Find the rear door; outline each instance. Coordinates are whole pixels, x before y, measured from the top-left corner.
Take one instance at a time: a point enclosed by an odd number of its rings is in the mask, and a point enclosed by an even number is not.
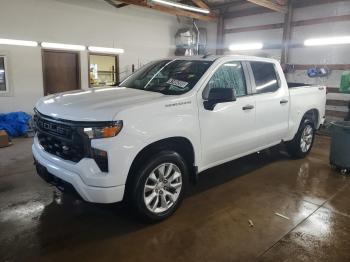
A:
[[[255,148],[255,105],[254,96],[251,95],[251,88],[247,70],[246,63],[238,61],[229,61],[222,64],[213,72],[205,86],[203,92],[198,93],[199,99],[199,117],[201,134],[202,154],[202,165],[204,169],[227,161],[241,156]],[[213,110],[204,109],[203,103],[207,98],[211,88],[233,88],[237,97],[236,101],[217,104]]]
[[[280,80],[277,67],[274,63],[269,62],[251,61],[250,66],[252,80],[252,84],[256,105],[256,116],[257,148],[264,148],[280,142],[284,138],[288,131],[289,107],[290,102],[289,99],[289,92],[285,82]]]

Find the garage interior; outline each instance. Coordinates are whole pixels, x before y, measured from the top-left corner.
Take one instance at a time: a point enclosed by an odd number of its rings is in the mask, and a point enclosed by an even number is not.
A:
[[[341,88],[346,77],[350,75],[350,1],[331,0],[192,0],[159,2],[139,0],[2,0],[0,4],[0,116],[12,112],[23,112],[31,118],[36,102],[43,96],[68,91],[115,85],[150,61],[181,55],[249,55],[279,60],[289,82],[326,86],[327,90],[325,124],[317,133],[311,153],[304,159],[291,159],[281,145],[214,167],[199,174],[198,183],[191,185],[181,206],[173,216],[159,223],[147,224],[136,219],[124,204],[95,204],[84,201],[77,195],[64,192],[44,182],[37,174],[33,161],[32,146],[34,133],[30,119],[25,134],[10,137],[0,132],[0,261],[215,261],[350,261],[350,179],[348,174],[332,169],[329,162],[332,131],[329,127],[333,121],[349,121],[350,93]],[[316,43],[306,44],[315,39]]]

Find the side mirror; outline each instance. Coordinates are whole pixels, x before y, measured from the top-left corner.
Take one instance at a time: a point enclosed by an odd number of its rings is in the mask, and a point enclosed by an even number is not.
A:
[[[214,109],[215,105],[219,103],[230,102],[236,101],[236,99],[235,92],[233,88],[213,88],[209,90],[208,98],[205,102],[204,100],[204,107],[206,110],[210,110],[212,111]]]

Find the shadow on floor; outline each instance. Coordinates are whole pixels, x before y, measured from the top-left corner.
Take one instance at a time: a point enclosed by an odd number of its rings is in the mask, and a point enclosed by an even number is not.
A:
[[[199,179],[198,183],[190,190],[189,194],[191,195],[200,193],[216,186],[221,185],[238,177],[245,175],[266,165],[276,162],[285,160],[289,160],[294,161],[290,157],[286,152],[283,145],[279,145],[262,151],[258,153],[251,154],[236,160],[228,162],[219,166],[210,169],[203,172],[199,175]]]

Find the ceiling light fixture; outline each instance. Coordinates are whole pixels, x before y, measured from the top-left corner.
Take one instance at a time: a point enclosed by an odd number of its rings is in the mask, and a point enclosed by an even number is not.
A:
[[[263,43],[243,43],[239,44],[233,44],[229,46],[229,50],[232,51],[236,51],[253,50],[259,50],[263,48]]]
[[[207,9],[205,9],[192,6],[179,3],[167,1],[161,0],[151,0],[154,2],[164,5],[172,6],[175,7],[187,10],[202,13],[208,14],[211,12]]]
[[[88,49],[89,51],[99,53],[104,53],[119,54],[124,53],[124,49],[115,48],[99,47],[93,46],[89,46]]]
[[[58,43],[42,42],[41,45],[44,48],[60,49],[69,50],[83,51],[87,48],[86,47],[82,45],[78,45],[66,44]]]
[[[0,39],[0,44],[5,45],[10,45],[23,46],[27,46],[34,47],[38,46],[38,43],[34,41],[19,40],[9,39]]]
[[[304,41],[304,45],[307,46],[318,46],[333,45],[346,44],[350,44],[350,36],[341,36],[339,37],[320,38],[318,38],[308,39]]]

